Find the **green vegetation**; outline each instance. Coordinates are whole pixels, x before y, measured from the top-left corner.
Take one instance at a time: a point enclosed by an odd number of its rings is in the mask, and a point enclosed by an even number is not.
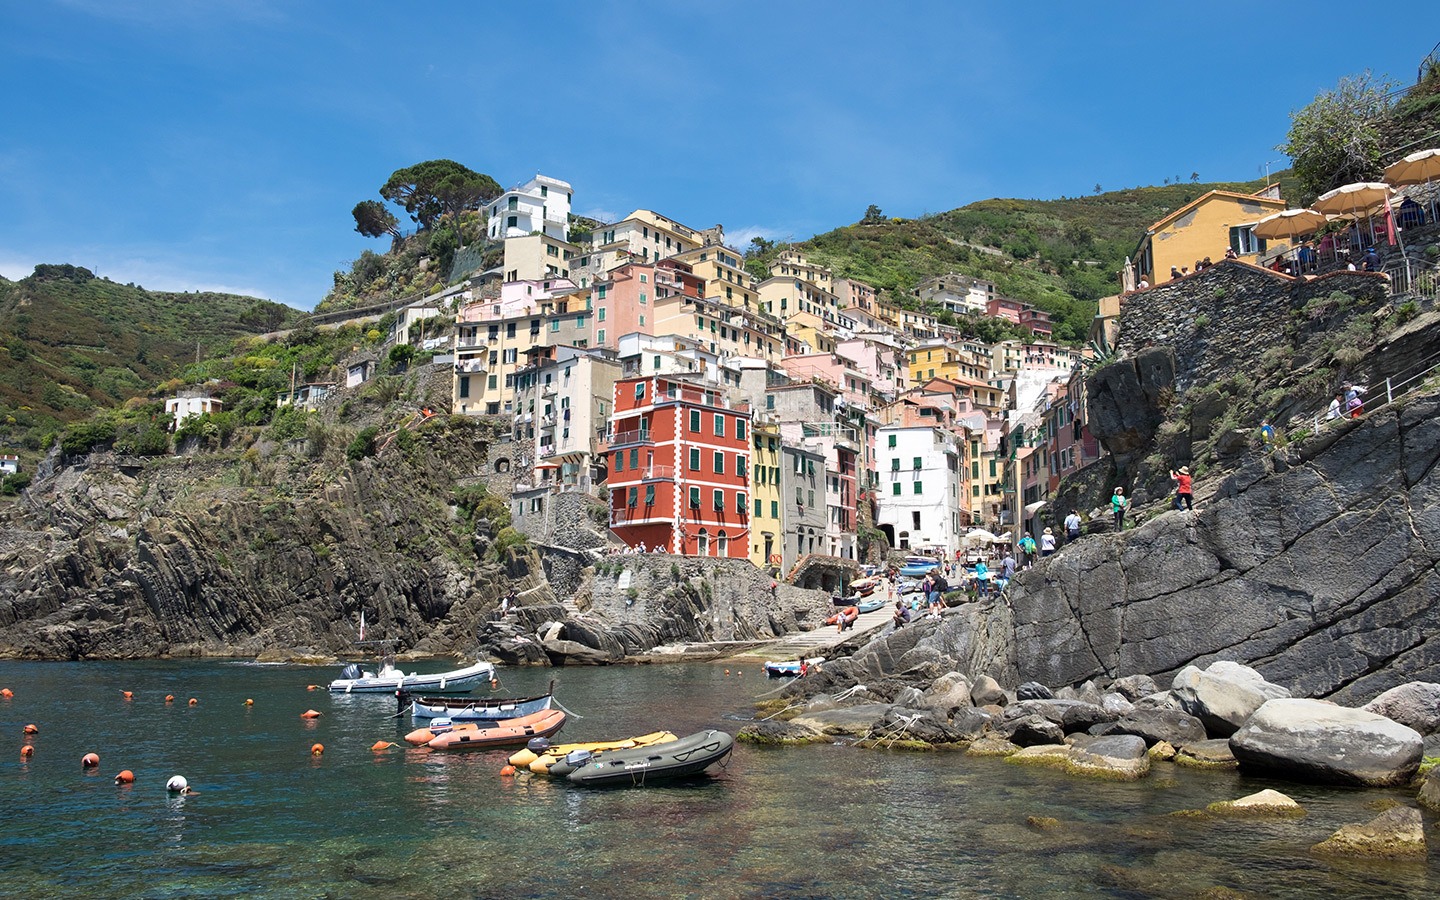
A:
[[[453,501],[462,512],[467,523],[472,527],[481,519],[488,520],[494,529],[504,529],[509,527],[511,522],[511,513],[507,502],[502,498],[490,495],[484,484],[477,483],[472,485],[457,486],[453,493]]]
[[[16,282],[0,279],[0,445],[39,452],[63,426],[150,392],[188,363],[229,351],[235,339],[280,328],[295,322],[302,313],[271,301],[225,294],[150,292],[139,286],[118,284],[71,265],[40,265],[31,276]]]

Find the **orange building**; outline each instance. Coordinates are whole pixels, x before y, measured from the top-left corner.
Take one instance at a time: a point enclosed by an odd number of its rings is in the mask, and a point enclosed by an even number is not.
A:
[[[749,463],[750,411],[747,404],[733,404],[719,387],[670,376],[624,378],[615,382],[609,442],[610,528],[626,545],[689,555],[748,558],[750,552]]]

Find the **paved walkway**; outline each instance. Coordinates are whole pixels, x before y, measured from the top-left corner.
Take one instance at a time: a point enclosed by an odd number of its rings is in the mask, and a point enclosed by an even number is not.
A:
[[[733,658],[738,659],[746,658],[783,661],[826,655],[836,646],[879,631],[891,623],[894,611],[893,603],[872,612],[861,614],[852,628],[838,633],[835,626],[822,625],[810,631],[788,635],[775,641],[762,644],[736,654]]]

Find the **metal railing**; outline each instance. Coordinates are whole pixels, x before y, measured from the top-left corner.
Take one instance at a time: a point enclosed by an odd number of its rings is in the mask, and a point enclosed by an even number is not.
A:
[[[1407,295],[1424,298],[1434,301],[1440,293],[1440,273],[1434,268],[1414,260],[1406,259],[1397,264],[1386,266],[1384,272],[1389,278],[1390,292],[1392,296]]]
[[[1387,377],[1383,382],[1384,400],[1373,405],[1364,404],[1362,414],[1368,414],[1385,408],[1419,390],[1433,377],[1440,376],[1440,352],[1436,352],[1408,371],[1399,375]],[[1317,434],[1325,427],[1334,422],[1347,420],[1351,417],[1350,413],[1342,409],[1339,416],[1328,417],[1328,406],[1326,411],[1316,411],[1313,415],[1313,433]],[[1380,398],[1380,385],[1376,385],[1375,398]],[[1368,388],[1364,393],[1369,394]]]
[[[612,446],[635,443],[649,443],[651,440],[649,430],[629,430],[631,431],[614,432],[609,439],[609,444]]]

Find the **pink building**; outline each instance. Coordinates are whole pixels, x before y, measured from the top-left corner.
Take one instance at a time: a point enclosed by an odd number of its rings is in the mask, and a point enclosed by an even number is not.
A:
[[[803,381],[818,377],[839,390],[846,403],[863,407],[868,404],[872,388],[872,378],[846,358],[836,354],[806,354],[783,357],[780,364],[793,381]]]

